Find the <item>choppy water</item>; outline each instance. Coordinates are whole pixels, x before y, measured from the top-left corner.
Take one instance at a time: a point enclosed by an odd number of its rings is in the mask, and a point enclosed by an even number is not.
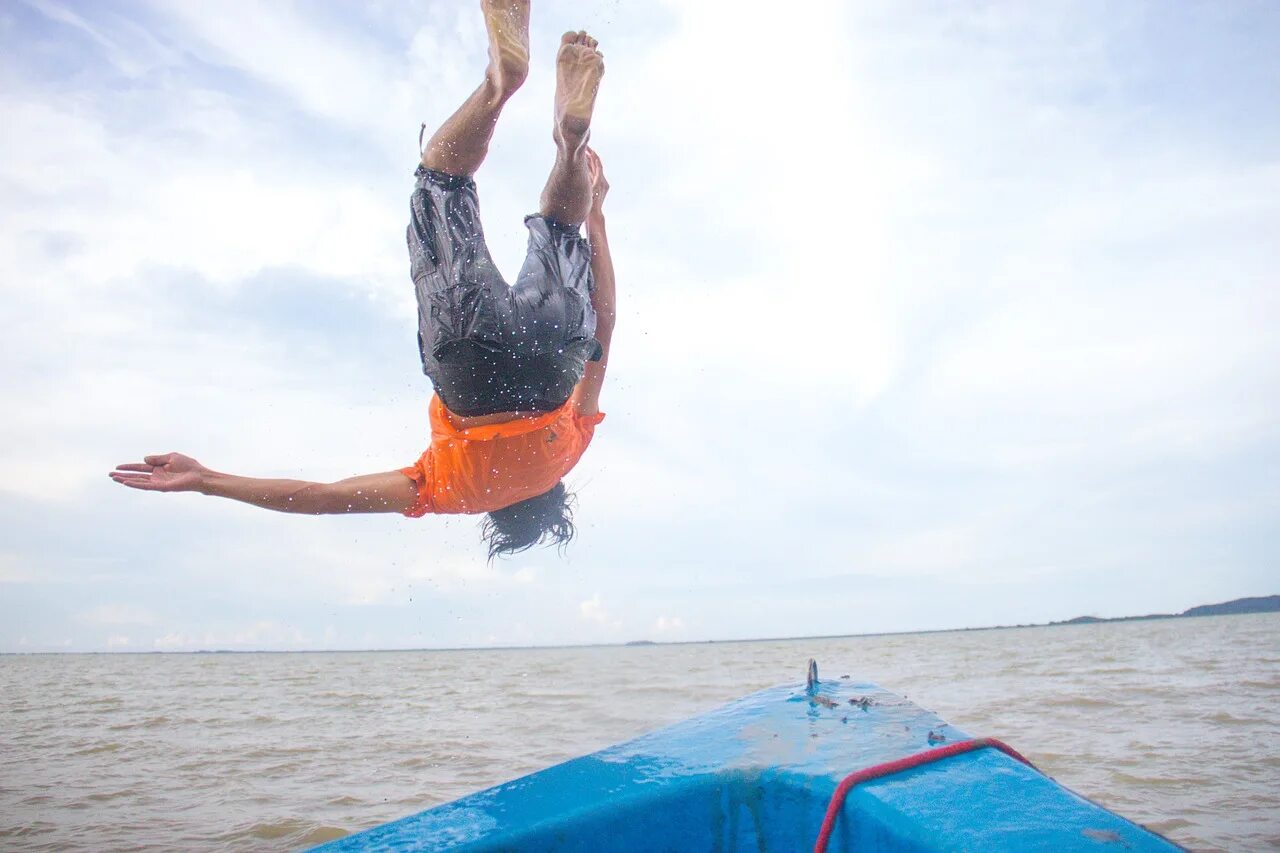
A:
[[[775,683],[799,681],[808,656],[817,656],[825,675],[856,674],[908,696],[966,731],[1002,737],[1062,783],[1196,850],[1276,850],[1280,842],[1280,614],[900,636],[673,646],[431,652],[198,655],[0,656],[0,849],[65,851],[127,849],[289,850],[365,828],[641,733]]]

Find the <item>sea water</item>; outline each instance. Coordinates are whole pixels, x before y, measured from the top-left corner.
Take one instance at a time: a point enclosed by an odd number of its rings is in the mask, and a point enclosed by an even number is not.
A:
[[[803,680],[806,659],[817,657],[824,678],[852,674],[906,695],[969,733],[1001,737],[1066,786],[1196,850],[1276,850],[1280,841],[1280,614],[883,636],[625,647],[442,651],[207,654],[0,656],[0,849],[68,851],[127,849],[291,850],[367,828],[693,715],[763,687]]]

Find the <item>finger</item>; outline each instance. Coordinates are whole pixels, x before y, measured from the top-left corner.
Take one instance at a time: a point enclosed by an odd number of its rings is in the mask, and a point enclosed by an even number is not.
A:
[[[149,477],[139,476],[135,476],[131,477],[119,477],[113,476],[111,479],[118,484],[132,488],[146,490],[155,490],[157,487]]]
[[[132,479],[128,480],[116,480],[121,484],[130,488],[141,490],[160,490],[160,486],[149,479]]]
[[[117,482],[136,481],[149,481],[152,475],[139,473],[127,473],[111,472],[110,477]]]
[[[153,466],[162,466],[168,464],[174,454],[170,453],[144,456],[144,462]]]
[[[117,471],[121,471],[144,472],[151,473],[155,466],[143,463],[127,463],[115,466]]]

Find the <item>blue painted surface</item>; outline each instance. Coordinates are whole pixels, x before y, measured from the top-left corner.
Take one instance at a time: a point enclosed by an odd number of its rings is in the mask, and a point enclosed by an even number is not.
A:
[[[821,682],[811,697],[802,684],[763,690],[709,713],[385,825],[315,848],[326,853],[385,850],[548,851],[812,851],[828,801],[840,780],[855,770],[895,759],[968,736],[905,699],[868,683],[839,680]],[[829,851],[1179,850],[1170,842],[1088,801],[994,749],[982,749],[861,785],[850,791],[832,836]],[[850,703],[865,696],[872,702],[864,709]]]

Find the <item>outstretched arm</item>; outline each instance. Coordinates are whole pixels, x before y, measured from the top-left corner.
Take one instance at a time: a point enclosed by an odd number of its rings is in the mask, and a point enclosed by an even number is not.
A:
[[[594,280],[592,303],[597,316],[596,337],[604,350],[600,361],[587,363],[584,375],[575,389],[572,398],[579,412],[590,415],[599,412],[599,398],[607,368],[616,314],[616,291],[613,265],[610,252],[603,208],[603,202],[609,188],[600,159],[592,149],[588,148],[587,155],[592,184],[592,206],[585,223],[592,252],[591,266]]]
[[[379,513],[404,512],[413,506],[417,498],[417,489],[414,481],[399,471],[394,471],[353,477],[332,483],[321,483],[293,480],[250,478],[212,471],[191,458],[177,453],[146,456],[144,462],[122,464],[109,474],[113,481],[135,489],[167,492],[190,491],[236,500],[276,511],[309,514]]]

